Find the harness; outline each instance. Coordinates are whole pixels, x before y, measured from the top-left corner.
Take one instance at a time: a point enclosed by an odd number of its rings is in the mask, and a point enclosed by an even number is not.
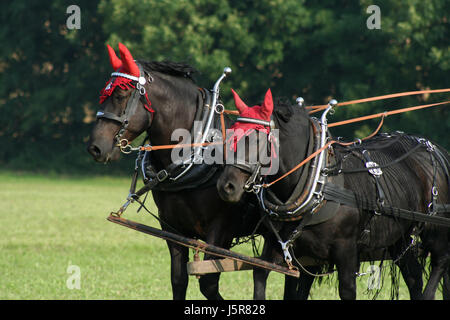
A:
[[[216,180],[214,177],[218,177],[220,167],[217,165],[209,165],[204,163],[202,152],[204,148],[200,146],[194,148],[190,158],[182,163],[172,163],[167,168],[157,171],[151,162],[151,145],[150,143],[141,148],[136,161],[136,171],[139,166],[143,175],[145,186],[137,193],[142,194],[151,190],[176,192],[181,190],[201,187],[208,187],[214,184]],[[213,130],[221,127],[220,119],[215,115],[223,113],[224,109],[223,105],[219,102],[219,88],[222,80],[231,73],[231,69],[227,67],[214,85],[213,89],[209,90],[204,88],[199,88],[199,93],[196,113],[195,115],[194,124],[201,121],[200,126],[193,125],[191,129],[191,137],[194,137],[193,144],[201,145],[221,138],[212,134]]]
[[[443,153],[429,141],[423,138],[411,137],[417,144],[404,154],[388,164],[380,165],[373,160],[370,151],[359,146],[362,141],[352,144],[360,149],[360,154],[365,168],[346,170],[339,168],[331,143],[325,143],[329,138],[326,116],[336,104],[333,100],[323,114],[320,121],[311,117],[311,131],[308,149],[308,155],[317,155],[305,167],[292,194],[286,203],[282,203],[267,187],[272,184],[257,185],[257,188],[248,188],[247,185],[258,181],[258,175],[252,172],[246,184],[246,191],[252,191],[257,190],[257,198],[262,212],[270,217],[267,221],[281,246],[286,263],[292,268],[292,257],[289,250],[302,233],[303,229],[307,226],[318,224],[333,218],[341,205],[345,205],[374,213],[376,215],[382,215],[409,220],[421,223],[430,223],[450,227],[450,219],[435,215],[439,213],[450,212],[450,204],[437,204],[438,194],[436,179],[438,163],[445,174],[450,188],[449,162]],[[433,181],[431,191],[431,201],[428,205],[428,212],[425,213],[394,207],[386,203],[386,196],[380,181],[384,168],[404,160],[419,149],[425,147],[430,155],[433,168]],[[368,172],[374,180],[376,192],[376,201],[358,201],[355,192],[344,188],[343,173],[353,173],[355,172]],[[271,220],[285,221],[299,221],[298,225],[291,233],[286,241],[282,240]],[[399,132],[398,137],[394,137],[385,147],[406,135]]]
[[[171,192],[176,192],[187,189],[200,188],[204,188],[212,186],[216,181],[220,172],[220,166],[216,165],[209,165],[200,161],[199,157],[201,153],[197,154],[196,151],[203,148],[199,147],[194,149],[187,163],[173,163],[166,167],[158,171],[152,162],[151,151],[147,150],[152,146],[148,144],[138,152],[135,169],[141,171],[146,190],[153,190]],[[191,136],[195,137],[195,131],[205,127],[210,108],[211,98],[211,91],[203,89],[199,89],[200,95],[198,100],[197,109],[194,121],[201,122],[200,126],[191,128]],[[220,128],[219,119],[216,118],[209,129],[216,129]],[[197,162],[199,163],[194,163],[194,156]]]
[[[320,121],[311,117],[310,139],[308,146],[308,153],[322,149],[310,164],[305,167],[299,180],[293,192],[286,203],[282,203],[270,189],[266,188],[262,188],[262,185],[255,184],[255,181],[261,181],[263,177],[255,178],[255,172],[251,172],[252,174],[246,183],[246,191],[250,190],[256,193],[262,210],[266,213],[273,219],[283,221],[292,221],[302,219],[304,212],[309,212],[314,213],[323,206],[323,188],[327,180],[327,175],[322,172],[327,162],[332,160],[328,158],[328,152],[323,148],[327,139],[327,123],[326,116],[335,104],[333,101],[332,104],[323,114]],[[252,165],[247,165],[246,171],[249,172],[248,168]],[[242,169],[242,165],[237,167]]]
[[[135,163],[135,168],[127,200],[114,215],[120,216],[132,202],[137,201],[143,205],[138,198],[152,190],[171,192],[176,192],[187,189],[209,187],[215,184],[220,173],[221,166],[206,164],[202,161],[202,146],[219,137],[211,136],[211,130],[225,126],[216,115],[224,113],[224,107],[219,101],[219,87],[222,80],[231,73],[231,68],[225,67],[223,73],[216,82],[212,90],[199,88],[198,102],[194,122],[201,121],[200,127],[191,126],[191,135],[194,139],[193,144],[200,145],[194,148],[190,158],[184,163],[174,163],[158,171],[151,160],[152,146],[150,142],[146,145],[134,149],[126,139],[120,139],[128,124],[128,120],[134,113],[138,105],[139,97],[145,96],[146,92],[143,86],[146,82],[145,78],[141,76],[137,78],[124,74],[130,79],[137,81],[136,88],[129,100],[123,115],[119,117],[111,113],[101,111],[97,112],[97,118],[106,118],[120,123],[121,127],[116,135],[116,142],[123,153],[130,153],[135,150],[139,150]],[[139,173],[143,176],[144,186],[136,190]],[[151,83],[154,79],[144,71]],[[123,76],[118,73],[113,73],[112,76]]]

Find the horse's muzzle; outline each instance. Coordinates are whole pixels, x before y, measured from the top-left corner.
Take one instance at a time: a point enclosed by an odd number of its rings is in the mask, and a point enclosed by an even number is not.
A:
[[[95,161],[105,163],[112,161],[118,160],[120,156],[120,149],[116,147],[105,147],[100,144],[99,144],[92,142],[87,146],[87,151],[91,154]]]
[[[236,203],[240,201],[245,191],[244,186],[245,182],[249,175],[236,168],[230,166],[226,166],[222,175],[217,182],[216,186],[220,197],[225,201],[229,202]]]
[[[93,144],[92,144],[88,146],[87,151],[92,155],[95,160],[99,159],[101,156],[101,151],[99,147]]]

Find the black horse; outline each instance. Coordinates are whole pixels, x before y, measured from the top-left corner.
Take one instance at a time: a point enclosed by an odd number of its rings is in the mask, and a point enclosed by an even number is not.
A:
[[[200,120],[205,118],[202,114],[201,109],[209,110],[205,90],[199,89],[191,76],[195,71],[191,66],[182,63],[137,61],[136,66],[129,52],[123,45],[119,45],[122,60],[116,57],[114,52],[109,46],[111,63],[118,71],[102,92],[103,102],[90,138],[88,150],[96,161],[105,163],[120,157],[120,142],[131,141],[146,131],[153,145],[166,145],[178,143],[170,139],[175,129],[191,130],[194,122],[200,115]],[[172,232],[178,232],[187,237],[202,239],[208,243],[227,249],[231,247],[234,238],[252,235],[260,215],[246,202],[235,204],[223,201],[219,196],[215,186],[223,165],[200,166],[193,171],[198,170],[186,185],[171,180],[166,174],[172,166],[171,150],[152,151],[149,171],[155,171],[152,181],[165,180],[152,189],[153,198],[156,204],[163,229]],[[189,256],[188,248],[167,241],[171,258],[171,280],[174,299],[185,299],[188,280],[186,266]],[[199,281],[201,293],[208,299],[221,299],[219,292],[219,281],[220,273],[202,276]],[[125,73],[131,77],[132,82],[119,78]],[[142,86],[138,85],[140,76],[145,76]],[[225,116],[226,127],[230,126],[231,120]],[[125,84],[116,84],[117,79],[121,79]],[[190,178],[185,176],[179,180],[185,180]],[[131,105],[134,99],[136,106]],[[205,255],[205,259],[212,258]],[[150,177],[152,172],[147,172]]]
[[[241,166],[227,165],[217,184],[222,199],[232,202],[240,201],[245,189],[257,191],[270,233],[264,234],[265,242],[262,258],[279,263],[293,259],[296,263],[295,257],[309,256],[336,266],[338,272],[339,294],[342,299],[356,299],[356,277],[361,256],[370,255],[377,251],[386,249],[399,266],[413,299],[433,299],[440,280],[444,276],[444,298],[449,296],[448,268],[450,256],[449,246],[450,228],[428,223],[419,223],[409,220],[385,215],[381,209],[388,207],[403,208],[417,212],[426,212],[441,203],[449,203],[449,157],[447,151],[425,139],[400,133],[380,134],[366,141],[346,146],[334,145],[324,151],[325,170],[318,173],[325,185],[335,184],[335,199],[319,200],[295,221],[289,218],[307,196],[313,179],[308,178],[316,165],[313,160],[266,189],[255,181],[254,164],[248,164],[247,168]],[[261,177],[266,183],[282,176],[311,154],[315,130],[320,135],[320,123],[311,119],[305,108],[286,104],[275,107],[272,119],[279,134],[279,171],[273,176]],[[424,251],[431,253],[431,275],[422,296],[422,270],[409,245],[413,232],[420,235]],[[261,269],[254,269],[255,299],[265,299],[265,284],[269,272]],[[312,280],[299,285],[299,296],[306,298],[305,293],[309,292]],[[259,150],[268,148],[269,139],[258,138]],[[324,221],[320,221],[321,212],[328,212],[328,216]],[[429,211],[435,215],[448,215],[448,213]],[[240,162],[248,163],[249,153]],[[284,211],[285,221],[277,221]],[[256,189],[249,188],[249,183],[253,182]],[[285,251],[281,248],[280,243],[286,244]],[[318,223],[311,223],[318,217]],[[294,193],[301,196],[292,197]]]

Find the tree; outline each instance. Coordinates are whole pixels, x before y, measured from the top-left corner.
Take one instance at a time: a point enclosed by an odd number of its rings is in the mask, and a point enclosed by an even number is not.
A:
[[[333,97],[341,101],[391,93],[424,89],[449,87],[450,81],[448,77],[449,31],[446,13],[450,11],[448,1],[422,1],[403,2],[381,1],[379,5],[381,13],[381,29],[368,29],[366,20],[370,17],[366,10],[372,3],[368,1],[329,1],[325,4],[314,1],[286,0],[282,1],[266,0],[254,2],[224,0],[164,1],[149,0],[145,1],[102,1],[99,7],[105,18],[105,32],[109,31],[108,41],[114,44],[122,40],[139,56],[157,60],[168,59],[188,61],[202,71],[202,85],[211,87],[225,65],[233,69],[232,75],[223,85],[222,95],[228,108],[233,108],[229,87],[233,87],[249,101],[258,102],[267,88],[272,87],[274,94],[292,99],[301,94],[308,104],[321,104]],[[427,135],[439,141],[440,133],[428,128],[438,126],[440,132],[448,131],[449,121],[442,123],[442,113],[448,119],[448,107],[433,110],[422,111],[386,119],[386,129],[407,131]],[[439,100],[442,96],[418,96],[343,108],[336,113],[336,120]],[[371,122],[339,128],[338,132],[350,138],[367,135],[376,124]],[[448,147],[450,142],[440,141]]]
[[[379,1],[381,20],[380,29],[367,29],[369,0],[320,2],[309,0],[262,0],[253,2],[232,0],[84,0],[77,3],[81,11],[81,29],[69,29],[66,24],[69,1],[47,2],[40,1],[10,2],[2,7],[0,37],[0,143],[2,147],[0,162],[3,166],[22,168],[94,168],[85,146],[98,104],[98,95],[111,71],[107,57],[106,42],[116,48],[119,41],[127,45],[135,58],[147,60],[171,60],[189,63],[200,71],[197,77],[199,86],[211,88],[225,66],[230,66],[234,73],[222,85],[222,98],[227,108],[234,108],[229,88],[233,87],[250,104],[260,102],[268,86],[276,96],[285,96],[293,101],[298,96],[304,96],[307,105],[325,103],[332,98],[342,101],[384,94],[430,88],[450,88],[450,70],[449,22],[450,2],[443,0]],[[424,135],[449,148],[450,141],[444,138],[450,127],[448,105],[387,118],[384,130],[399,130]],[[339,108],[329,122],[396,108],[446,100],[448,95],[423,95]],[[334,128],[333,133],[349,138],[365,136],[375,128],[376,121]]]
[[[15,167],[19,166],[26,169],[53,168],[57,171],[59,166],[82,166],[87,158],[80,155],[85,153],[84,143],[89,129],[87,121],[92,115],[101,85],[105,80],[106,63],[103,56],[105,38],[101,31],[102,17],[97,15],[97,3],[93,1],[78,1],[81,8],[81,29],[69,30],[65,24],[69,15],[65,12],[71,1],[46,2],[40,1],[15,1],[3,6],[0,14],[3,22],[0,32],[1,47],[0,52],[0,111],[2,115],[0,119],[0,136],[2,148],[0,155],[0,162]]]

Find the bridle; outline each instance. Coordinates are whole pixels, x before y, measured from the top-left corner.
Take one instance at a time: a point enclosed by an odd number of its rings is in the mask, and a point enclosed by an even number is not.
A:
[[[120,125],[114,139],[114,144],[120,148],[123,153],[130,153],[125,149],[129,146],[129,141],[126,139],[121,139],[129,124],[129,120],[135,113],[141,98],[146,97],[148,102],[149,101],[146,95],[147,92],[145,86],[148,81],[149,84],[153,82],[153,77],[148,73],[138,64],[140,72],[140,76],[136,77],[125,73],[117,72],[110,73],[112,78],[111,83],[113,82],[115,77],[121,77],[132,80],[135,84],[135,88],[127,102],[125,109],[121,116],[117,116],[116,114],[110,112],[99,110],[96,115],[96,119],[107,119],[117,123]],[[153,109],[149,109],[149,105],[146,109],[151,113],[153,119]]]
[[[260,189],[262,185],[263,176],[261,174],[261,169],[264,167],[258,159],[256,162],[251,162],[244,159],[240,159],[238,158],[236,163],[229,164],[232,166],[251,175],[249,177],[244,185],[244,190],[247,192],[259,193]],[[272,118],[271,121],[267,121],[253,118],[243,117],[238,117],[235,122],[249,123],[253,124],[262,125],[270,130],[267,135],[267,139],[265,143],[267,150],[271,157],[272,162],[272,147],[274,142],[271,130],[275,129],[275,123]]]
[[[311,207],[317,208],[323,199],[323,188],[325,184],[326,175],[322,172],[325,165],[326,151],[328,135],[327,122],[327,115],[337,103],[333,99],[322,115],[320,121],[314,119],[311,123],[311,127],[320,127],[317,135],[311,136],[316,140],[314,144],[315,151],[313,153],[318,155],[314,157],[314,163],[311,167],[310,184],[304,198],[292,208],[286,209],[286,212],[276,212],[271,208],[267,208],[264,197],[264,190],[277,181],[286,176],[286,174],[272,182],[268,184],[262,183],[264,178],[257,170],[261,170],[261,166],[257,167],[248,165],[246,172],[250,173],[250,177],[245,184],[244,191],[256,193],[261,206],[263,210],[271,215],[284,215],[288,217],[292,217],[297,215],[301,215],[305,210]],[[271,131],[267,136],[269,145]],[[269,127],[273,130],[275,122],[271,121],[273,125]],[[250,167],[254,170],[256,167],[256,171],[250,171]],[[243,170],[242,165],[239,169]]]

